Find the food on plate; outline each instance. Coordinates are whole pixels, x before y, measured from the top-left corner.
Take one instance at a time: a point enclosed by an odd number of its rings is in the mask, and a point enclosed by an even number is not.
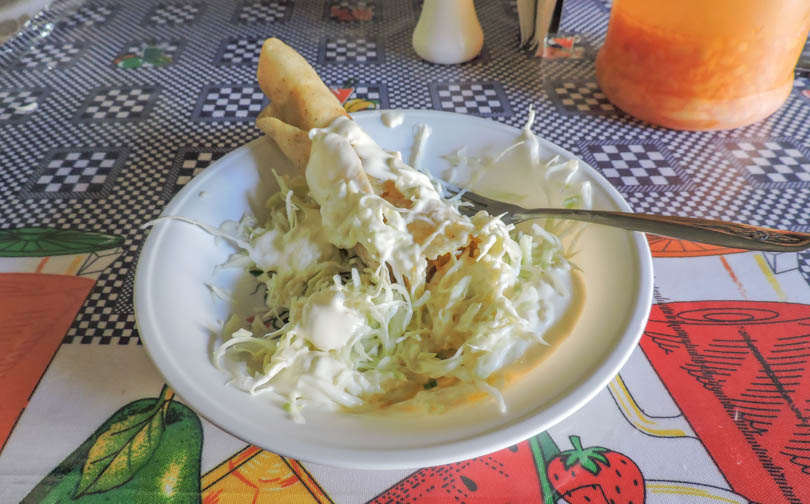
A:
[[[459,198],[445,198],[441,185],[428,174],[407,165],[398,152],[385,151],[349,117],[309,64],[298,53],[277,39],[268,39],[261,50],[258,72],[259,84],[272,102],[257,120],[257,126],[273,139],[298,171],[297,176],[277,177],[280,190],[267,201],[268,218],[261,222],[251,215],[223,225],[220,230],[241,248],[227,264],[248,269],[264,289],[265,304],[253,317],[233,316],[225,325],[222,342],[215,351],[215,362],[230,373],[234,384],[253,393],[265,393],[278,399],[297,421],[305,408],[366,410],[427,408],[432,411],[488,394],[505,410],[502,394],[506,367],[519,361],[530,348],[544,344],[544,334],[570,311],[575,288],[574,269],[561,238],[537,223],[522,231],[483,211],[471,216],[461,214]],[[544,177],[562,176],[569,206],[589,206],[589,185],[572,182],[577,163],[540,162],[536,139],[527,125],[517,143],[495,159],[521,154]]]

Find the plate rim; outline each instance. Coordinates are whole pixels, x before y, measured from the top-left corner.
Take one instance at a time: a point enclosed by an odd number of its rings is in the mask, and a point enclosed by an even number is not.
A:
[[[349,469],[402,470],[458,462],[515,445],[557,424],[580,409],[602,391],[618,373],[638,346],[652,307],[654,282],[652,254],[644,234],[630,232],[634,251],[638,259],[635,271],[638,275],[637,296],[623,333],[613,348],[590,373],[563,396],[552,398],[548,407],[541,410],[546,418],[540,423],[535,412],[516,419],[510,424],[459,439],[411,449],[395,448],[369,449],[314,446],[296,453],[274,447],[266,440],[236,432],[215,419],[205,410],[205,401],[187,400],[188,396],[196,397],[178,376],[166,371],[169,363],[163,355],[156,351],[157,342],[152,342],[152,335],[143,331],[141,322],[148,299],[141,300],[148,263],[156,259],[152,251],[165,232],[152,226],[144,241],[136,265],[133,298],[135,320],[144,348],[160,374],[186,405],[209,422],[232,436],[278,454],[304,461]],[[234,149],[210,165],[181,189],[164,208],[160,216],[169,215],[197,192],[197,187],[226,167],[230,160],[254,149],[259,143],[269,141],[264,135]],[[352,114],[363,121],[370,120],[389,110],[396,110],[408,117],[414,115],[423,116],[428,122],[430,117],[454,117],[517,134],[521,129],[492,119],[443,111],[416,109],[385,109]],[[566,149],[537,135],[542,146],[577,161],[589,170],[589,175],[599,180],[599,185],[614,205],[625,211],[632,211],[624,197],[592,166]],[[359,458],[358,454],[374,454]]]

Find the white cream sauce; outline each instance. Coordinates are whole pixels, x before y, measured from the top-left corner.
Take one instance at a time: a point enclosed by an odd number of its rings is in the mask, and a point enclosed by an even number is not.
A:
[[[305,174],[310,194],[321,209],[305,208],[294,211],[297,221],[290,232],[271,228],[253,240],[250,257],[262,270],[313,271],[325,260],[339,261],[338,248],[349,250],[362,247],[368,257],[367,264],[390,269],[397,283],[408,288],[409,308],[430,325],[418,338],[408,337],[392,341],[379,336],[375,352],[392,352],[387,359],[424,376],[449,376],[463,365],[462,381],[479,381],[521,358],[532,344],[543,341],[543,335],[569,312],[574,292],[571,265],[559,256],[560,239],[540,227],[527,234],[516,233],[512,226],[482,212],[472,217],[462,216],[453,205],[443,200],[428,176],[403,162],[400,153],[385,151],[352,120],[341,116],[326,128],[311,130],[312,150]],[[289,398],[306,397],[308,402],[325,408],[362,406],[366,394],[383,392],[377,368],[367,376],[347,357],[356,347],[371,344],[368,335],[375,331],[369,323],[381,309],[364,295],[355,293],[339,282],[302,300],[291,330],[283,336],[285,356],[274,355],[259,385]],[[536,139],[527,126],[508,156],[498,156],[493,163],[476,162],[497,171],[499,162],[528,162],[544,182],[566,170],[539,162]],[[425,127],[419,129],[412,154],[417,161],[431,130]],[[457,349],[451,358],[435,358],[436,352]],[[435,272],[427,283],[428,266]],[[566,184],[572,181],[570,174],[563,174]]]
[[[344,347],[352,338],[365,322],[364,318],[354,310],[346,306],[343,294],[332,291],[323,291],[313,298],[305,309],[301,331],[305,339],[309,341],[318,349],[324,351],[334,350]]]
[[[444,203],[428,176],[406,165],[398,152],[388,152],[375,143],[354,121],[341,116],[326,128],[313,130],[310,134],[313,144],[306,175],[311,194],[321,207],[323,226],[329,240],[338,247],[349,249],[359,245],[365,249],[371,259],[378,264],[386,263],[390,265],[396,278],[405,279],[414,293],[422,289],[425,279],[428,260],[456,250],[469,242],[469,233],[472,229],[469,219]],[[385,199],[379,195],[396,190],[400,197]],[[452,233],[433,233],[436,229],[450,228]]]
[[[290,233],[284,233],[276,229],[270,229],[256,239],[250,252],[250,257],[260,269],[268,271],[277,271],[289,269],[295,272],[302,272],[317,262],[333,258],[337,251],[327,239],[323,229],[320,225],[320,213],[316,210],[306,209],[303,214],[302,221]]]
[[[387,110],[381,113],[381,120],[384,125],[389,128],[395,128],[399,126],[403,123],[404,119],[404,114],[399,110]]]

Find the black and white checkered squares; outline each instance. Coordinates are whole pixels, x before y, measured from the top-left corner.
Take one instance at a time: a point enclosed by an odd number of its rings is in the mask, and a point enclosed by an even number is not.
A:
[[[183,2],[181,3],[161,3],[152,8],[142,22],[144,26],[166,26],[191,23],[195,21],[203,11],[204,4],[200,2]]]
[[[799,272],[806,282],[810,285],[810,250],[806,250],[804,251],[798,252],[798,258]]]
[[[606,12],[609,12],[612,6],[613,0],[591,0],[597,7]]]
[[[462,81],[440,82],[430,82],[429,86],[433,107],[438,110],[489,117],[507,117],[512,115],[512,111],[502,87],[499,83],[492,81]]]
[[[205,86],[199,96],[197,105],[193,114],[193,119],[199,121],[243,121],[255,119],[267,103],[267,99],[257,84],[249,83],[247,84],[230,84]]]
[[[376,0],[328,0],[324,5],[324,18],[340,22],[363,22],[380,21],[382,16],[382,3]]]
[[[688,176],[677,164],[663,145],[656,141],[644,140],[642,141],[610,142],[593,143],[589,141],[580,141],[580,147],[584,160],[596,168],[615,186],[625,191],[675,191],[687,189],[689,184]]]
[[[388,102],[387,89],[384,83],[358,83],[354,88],[354,90],[350,98],[357,98],[376,103],[379,108],[387,109],[389,107]]]
[[[292,13],[294,4],[292,0],[243,0],[238,6],[234,14],[233,23],[249,24],[277,23],[286,21]]]
[[[167,180],[163,194],[165,199],[169,200],[193,178],[203,170],[226,154],[228,150],[222,149],[182,149],[177,154]]]
[[[788,138],[781,138],[759,139],[736,139],[729,141],[724,141],[719,144],[729,160],[745,177],[754,186],[760,188],[789,188],[810,187],[810,156],[807,149]]]
[[[30,117],[39,107],[47,91],[42,88],[30,88],[28,89],[0,89],[0,126],[4,123],[21,122]]]
[[[384,63],[384,49],[381,41],[377,39],[368,37],[359,37],[355,38],[339,36],[337,37],[325,37],[321,39],[319,46],[319,54],[318,61],[322,64],[380,64]]]
[[[175,63],[184,45],[183,41],[175,39],[176,40],[128,42],[120,51],[118,55],[113,62],[116,67],[124,69],[147,68],[160,67]]]
[[[159,92],[159,87],[152,85],[133,87],[112,87],[98,88],[85,100],[76,117],[76,121],[89,122],[122,121],[133,121],[145,118],[157,99]]]
[[[105,302],[100,302],[105,295],[115,294],[113,287],[100,287],[97,283],[81,311],[63,339],[63,343],[97,344],[108,345],[114,342],[120,345],[126,345],[130,343],[141,344],[135,321],[134,315],[126,313],[113,313],[111,308],[102,306]]]
[[[21,198],[42,198],[55,199],[78,198],[100,198],[108,195],[123,165],[127,153],[124,149],[88,149],[79,150],[71,149],[57,149],[50,152],[40,166],[32,175],[20,194]]]
[[[555,106],[562,112],[568,114],[584,113],[601,114],[611,114],[617,112],[617,108],[610,103],[595,81],[577,81],[573,82],[553,81],[546,85],[548,94]]]
[[[84,28],[96,25],[100,25],[109,22],[112,17],[119,7],[116,5],[85,5],[69,15],[58,23],[58,26],[63,29]]]
[[[95,343],[102,345],[108,345],[114,342],[119,345],[127,345],[131,343],[141,345],[141,339],[135,324],[135,315],[124,313],[98,314],[89,312],[97,309],[88,306],[80,312],[78,317],[62,340],[64,344],[79,343],[86,346]]]
[[[34,46],[27,52],[20,56],[16,64],[17,68],[24,68],[29,69],[44,66],[50,67],[67,65],[75,61],[82,50],[82,44],[74,42],[56,42],[48,41]]]
[[[257,65],[262,45],[265,39],[260,37],[258,38],[230,38],[222,42],[219,47],[215,60],[215,65],[247,65],[254,67]]]

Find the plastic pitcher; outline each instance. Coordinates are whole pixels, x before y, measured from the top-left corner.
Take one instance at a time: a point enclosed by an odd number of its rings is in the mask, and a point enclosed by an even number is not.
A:
[[[603,91],[613,104],[628,113],[648,122],[676,129],[693,130],[728,129],[746,125],[767,117],[781,106],[792,89],[794,69],[810,30],[810,0],[614,0],[606,38],[596,60],[596,77]]]

